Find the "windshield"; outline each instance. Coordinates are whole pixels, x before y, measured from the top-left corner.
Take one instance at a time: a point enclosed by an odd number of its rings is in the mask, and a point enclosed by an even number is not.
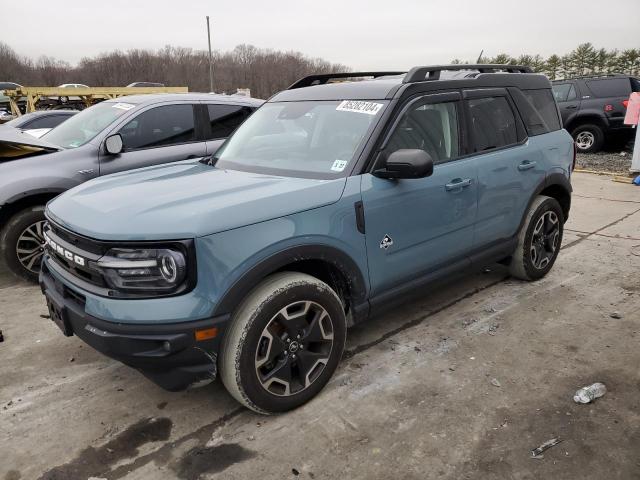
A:
[[[348,174],[356,157],[382,113],[387,101],[348,101],[312,101],[267,103],[255,112],[233,135],[215,155],[216,167],[270,174],[319,178],[336,178]]]
[[[116,119],[122,116],[129,110],[137,105],[121,102],[103,102],[86,109],[66,121],[45,134],[42,138],[47,141],[63,148],[76,148],[85,144],[91,140]]]

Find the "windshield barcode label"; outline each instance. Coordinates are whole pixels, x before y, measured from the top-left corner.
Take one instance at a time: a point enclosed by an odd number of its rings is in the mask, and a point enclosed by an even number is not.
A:
[[[372,115],[376,115],[380,110],[383,106],[383,104],[371,102],[361,101],[346,100],[341,102],[336,109],[337,111],[341,111],[361,113]]]

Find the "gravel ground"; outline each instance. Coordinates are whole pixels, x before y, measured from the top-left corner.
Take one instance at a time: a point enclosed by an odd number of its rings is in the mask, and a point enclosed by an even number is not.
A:
[[[588,170],[627,174],[631,166],[631,153],[626,151],[622,152],[602,152],[595,154],[577,154],[577,167]]]

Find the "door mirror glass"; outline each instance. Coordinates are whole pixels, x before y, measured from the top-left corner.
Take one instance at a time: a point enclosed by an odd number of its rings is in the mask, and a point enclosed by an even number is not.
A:
[[[433,171],[433,159],[426,151],[419,149],[399,149],[390,154],[385,164],[384,168],[374,172],[374,175],[382,178],[409,179],[423,178],[432,175]]]
[[[120,154],[123,150],[123,142],[122,138],[120,134],[115,134],[108,137],[105,141],[105,148],[107,153],[111,155],[115,155]]]

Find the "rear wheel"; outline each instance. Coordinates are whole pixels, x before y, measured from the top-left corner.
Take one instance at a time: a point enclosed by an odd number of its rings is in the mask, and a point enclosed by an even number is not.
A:
[[[604,144],[604,132],[600,126],[593,124],[588,124],[586,125],[582,125],[573,130],[572,135],[576,144],[577,150],[581,153],[595,153],[601,150]]]
[[[18,277],[33,282],[37,282],[44,250],[44,243],[43,228],[45,223],[44,206],[34,206],[21,211],[11,218],[0,235],[0,253],[9,270]]]
[[[229,392],[242,404],[259,413],[274,413],[290,410],[303,404],[315,396],[329,380],[337,367],[344,349],[346,334],[346,321],[341,301],[334,291],[325,283],[309,275],[292,272],[282,272],[273,275],[261,283],[246,297],[233,316],[231,325],[225,335],[220,360],[221,379]]]
[[[564,218],[561,207],[555,198],[539,195],[532,203],[518,237],[518,244],[510,263],[510,274],[517,278],[530,281],[539,279],[545,276],[552,267],[557,257],[562,242]]]

